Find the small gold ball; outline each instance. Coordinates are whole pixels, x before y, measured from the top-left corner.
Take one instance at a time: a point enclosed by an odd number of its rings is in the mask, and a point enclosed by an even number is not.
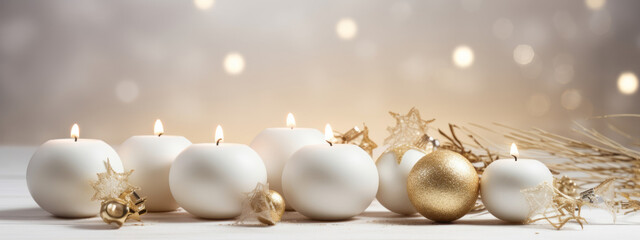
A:
[[[267,203],[273,206],[275,208],[274,209],[270,211],[270,215],[271,219],[272,220],[266,219],[263,217],[258,217],[258,220],[264,224],[273,225],[280,221],[285,211],[285,203],[283,197],[277,192],[273,190],[269,190],[269,194],[267,197]]]
[[[120,218],[126,215],[125,209],[126,207],[122,204],[115,202],[109,202],[106,207],[106,211],[108,215],[114,218]]]
[[[450,222],[460,218],[470,211],[474,206],[478,196],[479,184],[479,179],[476,171],[472,164],[463,156],[455,152],[447,150],[438,150],[426,155],[417,162],[410,172],[407,181],[407,191],[411,202],[418,212],[427,218],[439,222]]]

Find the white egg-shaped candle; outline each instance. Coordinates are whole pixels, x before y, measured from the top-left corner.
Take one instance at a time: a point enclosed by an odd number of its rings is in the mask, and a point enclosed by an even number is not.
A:
[[[103,141],[94,139],[79,139],[79,127],[75,123],[71,131],[71,139],[55,139],[47,141],[38,148],[32,157],[27,167],[26,178],[29,191],[36,203],[44,210],[58,217],[71,218],[94,217],[99,211],[100,205],[99,201],[92,201],[93,190],[89,182],[97,180],[97,173],[106,171],[105,166],[105,161],[109,160],[113,169],[118,172],[123,172],[123,167],[120,159],[114,149]]]
[[[243,195],[254,189],[258,183],[266,183],[267,173],[264,164],[257,153],[248,146],[243,144],[221,143],[223,138],[222,129],[219,125],[216,131],[216,143],[209,143],[193,144],[189,146],[177,156],[170,170],[169,179],[171,192],[178,204],[188,212],[199,217],[213,219],[226,219],[240,216]]]
[[[391,211],[399,214],[408,215],[417,213],[417,211],[410,202],[407,191],[407,178],[413,166],[427,153],[423,150],[409,145],[401,145],[392,147],[383,153],[378,159],[376,163],[379,176],[379,184],[378,191],[376,196],[379,202],[386,208]]]
[[[496,217],[507,222],[520,223],[524,222],[527,218],[530,212],[530,206],[526,199],[521,191],[528,188],[532,188],[546,182],[549,184],[553,184],[553,177],[550,171],[544,164],[537,160],[519,158],[515,144],[511,145],[511,154],[515,157],[512,159],[504,159],[493,161],[484,171],[481,178],[481,198],[487,210]],[[546,200],[551,201],[551,199]]]
[[[171,193],[169,186],[169,171],[172,164],[178,154],[192,143],[183,136],[176,136],[164,135],[164,129],[161,120],[157,119],[154,128],[154,135],[149,135],[133,136],[128,139],[118,148],[118,152],[123,163],[125,170],[134,170],[136,173],[130,176],[130,182],[134,185],[140,187],[139,194],[147,198],[145,204],[148,211],[155,212],[172,211],[178,208],[178,205]]]
[[[253,140],[250,145],[261,157],[265,164],[267,171],[269,186],[272,190],[282,193],[281,181],[282,177],[282,172],[286,162],[294,152],[305,146],[325,143],[323,134],[318,130],[310,128],[301,128],[297,127],[293,116],[290,112],[287,117],[287,128],[268,128],[259,133]],[[285,204],[288,210],[292,210],[289,204]]]
[[[284,195],[294,210],[309,218],[319,220],[341,220],[350,218],[363,212],[375,198],[378,186],[378,176],[375,164],[369,155],[359,147],[351,144],[333,144],[329,143],[305,146],[292,155],[285,165],[282,175],[282,186]],[[333,132],[328,124],[325,132],[329,139],[333,139]]]

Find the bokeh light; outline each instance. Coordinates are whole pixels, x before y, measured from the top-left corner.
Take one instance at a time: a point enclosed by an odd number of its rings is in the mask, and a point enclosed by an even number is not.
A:
[[[115,92],[117,99],[124,103],[128,103],[132,102],[136,100],[139,94],[139,91],[138,86],[135,82],[127,80],[125,80],[120,82],[116,85]]]
[[[201,10],[207,10],[212,8],[215,2],[215,0],[194,0],[193,2],[196,7]]]
[[[245,66],[245,62],[244,58],[241,54],[233,52],[226,55],[223,65],[226,72],[231,75],[236,75],[241,74],[244,70]]]
[[[455,48],[452,55],[452,58],[455,65],[460,68],[466,68],[472,65],[474,61],[474,55],[473,50],[469,47],[465,45],[462,45]]]
[[[529,45],[523,44],[516,46],[516,47],[513,52],[513,57],[515,62],[521,65],[526,65],[532,62],[535,54],[533,48]]]
[[[585,3],[588,8],[592,10],[598,10],[602,8],[605,5],[606,1],[607,0],[585,0]]]
[[[574,110],[578,108],[581,105],[582,101],[582,96],[578,90],[574,89],[569,89],[565,91],[564,91],[561,96],[561,104],[565,109],[570,110]]]
[[[344,40],[348,40],[352,39],[356,36],[357,32],[357,26],[356,22],[352,19],[348,18],[344,18],[339,20],[336,26],[336,32],[339,38],[343,39]]]
[[[637,91],[638,87],[638,79],[636,75],[632,72],[624,72],[619,75],[617,83],[618,89],[622,94],[629,95],[633,94]]]

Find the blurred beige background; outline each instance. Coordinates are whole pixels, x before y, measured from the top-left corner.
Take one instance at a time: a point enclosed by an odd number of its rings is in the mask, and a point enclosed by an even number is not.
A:
[[[293,112],[299,126],[322,129],[328,121],[339,132],[364,122],[370,127],[374,140],[380,144],[387,134],[385,127],[394,123],[387,110],[405,113],[415,105],[425,118],[438,118],[436,125],[499,122],[519,127],[538,127],[569,135],[572,122],[577,120],[606,133],[612,133],[604,120],[584,121],[589,116],[619,113],[640,113],[640,97],[637,91],[637,76],[640,72],[640,1],[627,0],[519,1],[496,0],[376,1],[306,1],[294,0],[264,1],[210,0],[184,1],[134,0],[100,1],[86,0],[70,1],[2,0],[0,4],[0,145],[38,145],[48,139],[68,137],[71,124],[78,122],[83,138],[99,138],[116,145],[132,135],[152,134],[155,118],[161,118],[167,134],[185,136],[194,142],[212,141],[215,125],[222,124],[227,142],[249,143],[258,132],[267,127],[284,126],[287,112]],[[628,133],[640,135],[637,119],[609,120]]]

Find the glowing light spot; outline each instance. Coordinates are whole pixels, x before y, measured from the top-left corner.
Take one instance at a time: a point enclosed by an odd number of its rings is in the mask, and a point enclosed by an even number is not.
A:
[[[588,8],[592,10],[598,10],[600,9],[606,4],[606,0],[585,0],[585,3]]]
[[[634,73],[630,72],[624,72],[619,75],[617,83],[618,89],[622,94],[629,95],[633,94],[637,91],[638,87],[638,79],[636,75]]]
[[[196,7],[201,10],[207,10],[213,7],[213,6],[215,2],[214,0],[194,0],[193,2]]]
[[[571,89],[564,91],[562,95],[561,96],[561,104],[565,109],[570,110],[574,110],[578,108],[581,105],[582,101],[582,96],[578,90],[574,89]]]
[[[128,103],[132,102],[136,100],[139,94],[139,91],[138,86],[135,82],[131,81],[121,81],[116,85],[115,92],[116,96],[120,101],[124,103]]]
[[[344,40],[348,40],[352,39],[356,36],[357,32],[357,25],[354,20],[353,20],[349,18],[342,18],[344,19],[340,19],[336,26],[336,32],[338,36],[339,37]]]
[[[528,99],[527,104],[526,102],[528,112],[533,116],[542,116],[546,114],[549,110],[550,108],[550,102],[549,98],[545,95],[541,94],[534,94]]]
[[[519,45],[514,49],[513,56],[515,62],[521,65],[526,65],[532,62],[535,54],[533,48],[529,45],[528,45],[522,44],[524,45]]]
[[[507,19],[503,18],[502,18],[495,21],[492,28],[493,32],[493,33],[497,38],[502,39],[506,39],[510,38],[513,32],[514,27],[511,21]]]
[[[244,71],[245,65],[245,61],[242,55],[238,53],[233,52],[226,55],[223,65],[226,72],[231,75],[236,75],[240,74]]]
[[[452,58],[455,65],[460,68],[466,68],[472,65],[474,61],[474,55],[473,51],[470,47],[463,45],[462,45],[455,48],[452,55]]]

